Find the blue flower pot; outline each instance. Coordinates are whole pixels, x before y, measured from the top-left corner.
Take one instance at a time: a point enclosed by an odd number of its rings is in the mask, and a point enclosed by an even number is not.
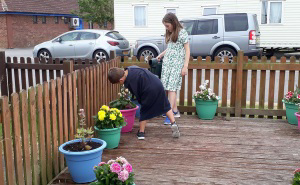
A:
[[[67,142],[63,144],[59,147],[59,151],[64,154],[68,168],[69,171],[74,182],[79,183],[86,183],[91,182],[96,180],[96,177],[94,171],[94,166],[96,166],[101,162],[102,158],[102,154],[103,150],[106,146],[106,142],[100,139],[95,138],[91,138],[93,142],[101,143],[103,145],[100,147],[92,150],[80,152],[77,152],[67,151],[63,149],[65,145],[81,141],[78,139]]]

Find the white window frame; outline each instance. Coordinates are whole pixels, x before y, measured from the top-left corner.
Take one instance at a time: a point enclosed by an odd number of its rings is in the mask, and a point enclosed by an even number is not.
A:
[[[260,13],[260,19],[259,24],[262,25],[280,25],[284,24],[284,6],[285,0],[261,0]],[[271,10],[270,5],[271,3],[275,3],[273,2],[278,2],[276,3],[281,2],[282,4],[282,8],[281,23],[270,23],[270,18],[269,20],[270,12],[270,8]],[[266,1],[267,3],[268,8],[267,11],[267,23],[263,24],[262,23],[261,19],[263,18],[261,18],[262,12],[262,3]]]
[[[177,15],[177,8],[171,7],[166,7],[168,8],[164,8],[166,9],[166,13],[168,13],[168,10],[175,10],[175,15]]]
[[[216,14],[218,14],[218,7],[220,7],[216,5],[214,6],[203,6],[202,9],[202,15],[204,15],[204,9],[209,8],[209,9],[214,8],[216,9]]]
[[[132,8],[133,14],[133,27],[138,28],[143,28],[148,27],[148,4],[132,4],[133,10]],[[146,16],[145,14],[146,22],[145,20],[146,24],[143,26],[136,26],[135,23],[135,7],[141,7],[139,6],[145,7],[145,12]]]

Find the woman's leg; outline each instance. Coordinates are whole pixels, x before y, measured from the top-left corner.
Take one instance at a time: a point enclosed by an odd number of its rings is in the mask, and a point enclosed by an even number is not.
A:
[[[169,100],[171,107],[174,112],[177,112],[178,111],[177,106],[177,95],[176,91],[168,91]]]

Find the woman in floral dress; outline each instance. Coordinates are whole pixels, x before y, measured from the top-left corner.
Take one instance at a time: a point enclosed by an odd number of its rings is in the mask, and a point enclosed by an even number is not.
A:
[[[156,58],[159,60],[164,56],[162,67],[162,71],[161,80],[164,87],[168,94],[169,100],[175,117],[181,117],[177,108],[177,91],[181,89],[182,81],[182,76],[186,75],[190,56],[190,51],[188,39],[188,35],[187,31],[183,29],[182,25],[180,24],[176,15],[172,13],[167,13],[162,21],[166,29],[165,40],[168,45],[167,49]],[[170,124],[169,120],[166,116],[165,124]]]

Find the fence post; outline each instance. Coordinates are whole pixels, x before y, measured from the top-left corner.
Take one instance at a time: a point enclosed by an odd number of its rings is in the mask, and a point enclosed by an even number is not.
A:
[[[241,115],[241,108],[242,92],[242,88],[243,66],[244,52],[242,51],[238,51],[237,66],[236,79],[239,79],[236,82],[236,96],[235,113],[235,117],[240,117]]]
[[[110,53],[110,60],[111,60],[116,58],[116,51],[115,50],[111,50]]]
[[[63,74],[66,75],[69,73],[72,73],[74,70],[74,61],[66,60],[68,61],[64,61],[63,64]]]
[[[6,66],[5,53],[4,51],[0,51],[0,84],[1,90],[0,97],[1,95],[4,96],[8,96],[8,90],[7,79]]]

